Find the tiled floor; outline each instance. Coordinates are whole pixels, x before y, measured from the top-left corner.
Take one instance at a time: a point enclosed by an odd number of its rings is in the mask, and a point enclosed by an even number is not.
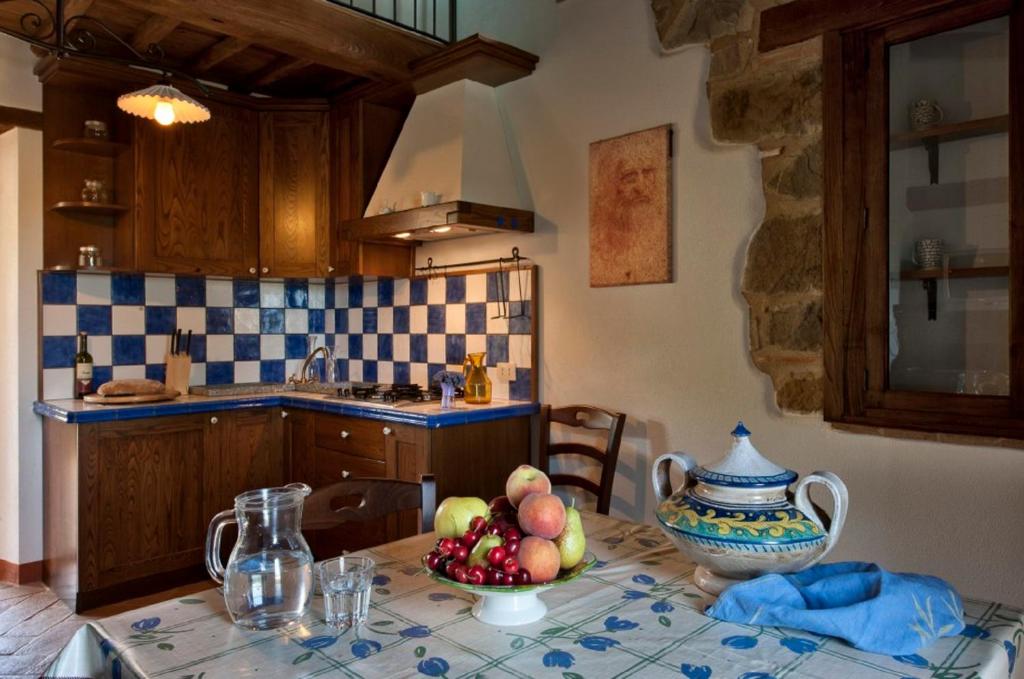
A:
[[[97,619],[210,587],[212,583],[204,582],[90,611],[85,615],[75,615],[65,603],[59,600],[42,584],[20,585],[0,584],[0,679],[39,677],[80,626],[91,620]]]
[[[20,586],[0,584],[0,677],[38,677],[80,626],[92,618],[74,615],[65,603],[58,600],[45,586],[38,584]]]

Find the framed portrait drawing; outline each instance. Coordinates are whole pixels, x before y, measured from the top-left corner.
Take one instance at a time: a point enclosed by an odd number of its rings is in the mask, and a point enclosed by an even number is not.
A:
[[[672,282],[672,236],[671,125],[657,127],[591,143],[589,155],[590,287],[601,287]]]

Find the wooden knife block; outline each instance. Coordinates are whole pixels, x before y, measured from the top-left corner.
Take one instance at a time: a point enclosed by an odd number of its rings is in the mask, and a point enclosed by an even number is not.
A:
[[[174,355],[168,354],[165,359],[166,364],[165,369],[165,385],[168,390],[174,390],[184,395],[189,393],[189,385],[191,366],[191,359],[188,355],[182,354]]]

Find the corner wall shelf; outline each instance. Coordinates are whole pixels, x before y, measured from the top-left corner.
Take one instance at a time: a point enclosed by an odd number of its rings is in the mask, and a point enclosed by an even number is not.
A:
[[[104,139],[88,138],[63,138],[55,140],[51,145],[54,149],[107,157],[115,157],[126,151],[130,150],[131,146],[125,143],[115,142]]]
[[[65,213],[73,213],[103,215],[114,215],[126,212],[130,209],[128,206],[116,204],[78,201],[61,201],[52,205],[49,209],[55,211]]]

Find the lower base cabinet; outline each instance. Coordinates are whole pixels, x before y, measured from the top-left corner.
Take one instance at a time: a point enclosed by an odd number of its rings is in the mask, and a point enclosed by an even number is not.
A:
[[[234,496],[247,490],[301,481],[316,489],[344,479],[375,477],[417,481],[423,473],[435,474],[438,500],[451,495],[476,495],[486,499],[502,494],[509,471],[530,459],[530,416],[436,429],[287,408],[261,408],[88,424],[65,424],[48,418],[44,422],[44,581],[78,611],[204,579],[205,532],[213,514],[233,507]],[[306,534],[316,557],[321,559],[415,534],[419,526],[418,512],[412,511],[375,521]],[[225,555],[234,541],[234,533],[224,533]]]

